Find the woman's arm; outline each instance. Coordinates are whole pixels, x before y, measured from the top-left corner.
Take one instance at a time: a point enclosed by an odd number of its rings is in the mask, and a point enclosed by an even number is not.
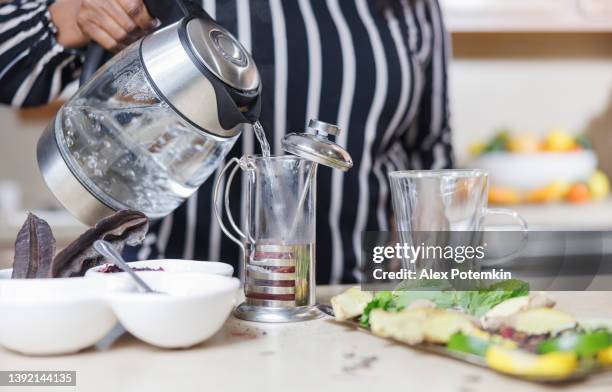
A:
[[[76,78],[81,61],[78,50],[66,49],[56,41],[56,27],[52,20],[48,7],[52,1],[40,0],[25,1],[19,0],[0,3],[0,103],[8,104],[19,107],[26,107],[44,104],[55,98],[68,83]]]
[[[81,48],[93,40],[108,50],[117,51],[138,38],[156,25],[148,13],[141,0],[11,0],[7,2],[0,2],[0,102],[18,107],[25,107],[41,105],[49,102],[56,98],[66,85],[78,77],[82,63],[82,53]]]
[[[66,48],[76,48],[81,47],[92,40],[98,43],[104,48],[112,52],[117,52],[140,37],[145,33],[155,27],[157,22],[150,16],[142,0],[56,0],[49,8],[52,18],[57,28],[57,41]]]

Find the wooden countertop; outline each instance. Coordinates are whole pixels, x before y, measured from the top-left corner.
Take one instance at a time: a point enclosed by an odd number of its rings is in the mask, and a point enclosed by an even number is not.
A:
[[[161,350],[126,336],[122,337],[109,351],[102,352],[90,349],[75,355],[48,357],[27,357],[0,349],[0,370],[77,370],[77,388],[65,388],[71,391],[211,391],[269,392],[280,391],[407,391],[498,392],[570,390],[568,391],[609,391],[612,384],[612,374],[604,374],[586,381],[560,387],[534,384],[507,377],[450,359],[414,350],[337,324],[329,318],[293,324],[259,324],[246,322],[230,317],[222,330],[209,341],[188,350]],[[558,307],[581,317],[612,318],[612,292],[557,292],[551,294],[558,300]],[[319,287],[320,302],[327,302],[330,296],[344,289],[340,286]],[[24,387],[17,387],[16,391],[26,391]],[[63,389],[54,386],[54,391]]]

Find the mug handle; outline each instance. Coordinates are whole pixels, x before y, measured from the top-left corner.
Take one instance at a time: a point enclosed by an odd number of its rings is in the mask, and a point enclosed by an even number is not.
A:
[[[248,238],[245,235],[240,229],[233,218],[230,207],[229,198],[229,191],[233,181],[233,179],[238,169],[240,169],[240,162],[238,158],[232,158],[224,167],[217,178],[215,182],[213,193],[213,202],[215,215],[222,230],[229,238],[241,247],[244,252],[245,250],[245,246],[243,242],[227,228],[223,222],[222,213],[218,203],[221,191],[221,184],[226,172],[234,165],[235,165],[229,176],[225,189],[224,196],[224,205],[227,216],[231,226],[239,237],[245,240]]]
[[[501,265],[512,260],[525,249],[528,241],[528,226],[526,221],[514,210],[503,208],[485,208],[486,215],[508,216],[517,222],[519,228],[522,234],[521,243],[517,249],[504,256],[482,262],[482,265],[489,267]],[[485,228],[485,231],[493,231],[499,227],[491,227]]]

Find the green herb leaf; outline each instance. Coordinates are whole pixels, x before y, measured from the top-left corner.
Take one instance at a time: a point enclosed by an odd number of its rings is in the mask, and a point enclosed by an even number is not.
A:
[[[512,279],[496,283],[487,288],[476,291],[456,291],[448,290],[449,284],[445,282],[428,281],[425,285],[411,287],[407,286],[401,286],[401,291],[384,291],[378,292],[366,307],[360,319],[360,324],[364,327],[369,327],[369,315],[372,310],[378,308],[390,311],[398,311],[408,306],[415,301],[421,299],[427,299],[434,303],[436,307],[445,309],[458,307],[470,314],[479,317],[496,305],[511,298],[529,294],[529,284],[523,281]]]
[[[397,296],[395,300],[398,306],[405,307],[409,306],[412,303],[417,300],[423,299],[428,300],[434,303],[436,307],[445,309],[453,307],[455,303],[454,299],[455,295],[452,291],[408,291],[406,292],[396,292]]]
[[[451,351],[463,352],[480,356],[484,356],[491,343],[484,339],[478,337],[466,335],[462,332],[458,332],[452,335],[447,345],[447,349]]]
[[[553,352],[574,352],[580,357],[592,357],[599,351],[605,348],[612,346],[612,334],[606,330],[599,330],[586,333],[566,332],[555,338],[549,339],[543,342],[538,346],[537,351],[542,354]]]
[[[527,282],[513,279],[496,283],[487,288],[475,291],[456,292],[456,305],[463,309],[468,313],[478,317],[482,316],[489,310],[498,304],[506,300],[516,297],[527,295],[529,294],[529,286]]]
[[[497,134],[486,146],[483,151],[486,152],[507,151],[507,146],[509,139],[509,132],[506,130],[500,130]]]
[[[592,149],[593,146],[592,145],[591,141],[584,135],[578,135],[576,138],[576,143],[580,146],[585,149]]]
[[[374,298],[368,304],[364,310],[360,318],[360,325],[364,327],[369,327],[369,318],[370,312],[374,309],[383,309],[387,311],[398,311],[404,308],[398,305],[395,301],[393,293],[389,291],[382,291],[375,294]]]
[[[492,285],[487,289],[490,291],[509,291],[513,292],[514,296],[521,296],[529,294],[529,285],[527,282],[516,279],[510,279],[504,281],[498,282]]]

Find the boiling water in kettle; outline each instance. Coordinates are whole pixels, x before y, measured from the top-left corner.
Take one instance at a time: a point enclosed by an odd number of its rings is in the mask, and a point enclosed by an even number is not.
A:
[[[176,208],[200,186],[216,168],[218,162],[233,145],[236,138],[230,138],[224,142],[201,135],[179,122],[166,104],[153,99],[153,103],[127,107],[115,103],[86,101],[74,103],[65,109],[61,116],[63,135],[70,155],[76,164],[83,172],[85,179],[113,198],[122,202],[126,207],[146,211],[152,216],[164,216]],[[219,158],[206,160],[202,156],[216,156]],[[208,162],[202,166],[202,161]]]

